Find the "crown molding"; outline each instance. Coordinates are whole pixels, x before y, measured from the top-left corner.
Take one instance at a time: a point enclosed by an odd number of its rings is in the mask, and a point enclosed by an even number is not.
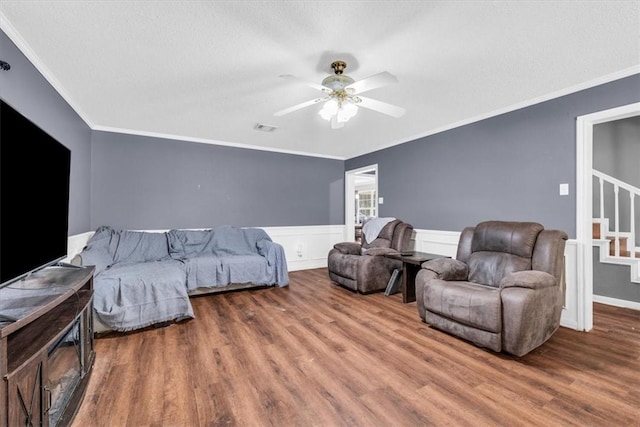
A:
[[[93,131],[98,131],[116,133],[172,140],[184,142],[190,142],[224,146],[270,152],[320,158],[324,158],[336,160],[345,160],[344,157],[325,155],[300,151],[281,149],[238,143],[208,139],[169,134],[120,128],[103,126],[98,125],[92,128]]]
[[[394,141],[375,150],[378,151],[422,138],[440,133],[497,116],[531,106],[554,99],[614,81],[640,73],[640,64],[616,72],[569,87],[534,98],[483,114],[450,124],[400,140]],[[363,152],[346,158],[349,159],[364,155],[369,154],[372,152]]]

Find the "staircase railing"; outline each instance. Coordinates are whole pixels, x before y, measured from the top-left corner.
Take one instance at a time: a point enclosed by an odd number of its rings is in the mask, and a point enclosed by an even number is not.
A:
[[[615,249],[614,256],[620,257],[620,239],[621,235],[620,226],[620,191],[628,193],[629,201],[629,217],[628,248],[632,257],[634,257],[636,249],[635,243],[636,239],[636,230],[640,225],[640,219],[635,216],[635,197],[640,197],[640,189],[597,170],[593,169],[593,176],[598,178],[599,186],[599,216],[600,220],[605,220],[605,183],[613,185],[614,203],[614,224],[615,230],[613,231],[615,242]],[[610,233],[612,231],[606,230]]]

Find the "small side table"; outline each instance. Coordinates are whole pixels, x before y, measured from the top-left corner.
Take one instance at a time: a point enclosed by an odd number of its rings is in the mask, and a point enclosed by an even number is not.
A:
[[[403,262],[402,271],[402,279],[401,286],[403,299],[403,303],[408,303],[416,301],[415,288],[415,281],[417,273],[420,271],[422,263],[433,259],[442,258],[450,258],[442,255],[420,252],[412,252],[409,254],[403,255],[399,253],[397,254],[385,254],[385,257],[399,260]]]

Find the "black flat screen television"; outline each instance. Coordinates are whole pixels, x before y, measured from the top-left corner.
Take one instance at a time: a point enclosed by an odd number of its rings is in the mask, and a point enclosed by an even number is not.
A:
[[[5,285],[41,268],[55,263],[67,255],[70,165],[71,157],[70,150],[17,111],[4,101],[0,101],[0,286]]]

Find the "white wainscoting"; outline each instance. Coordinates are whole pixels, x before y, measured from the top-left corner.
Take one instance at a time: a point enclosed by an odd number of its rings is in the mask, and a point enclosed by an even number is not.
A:
[[[89,231],[81,234],[73,235],[68,238],[67,252],[67,256],[63,262],[68,262],[75,256],[81,252],[86,245],[88,241],[95,233],[95,231]]]
[[[335,243],[344,241],[345,231],[345,225],[325,225],[315,226],[261,227],[269,234],[273,241],[283,245],[289,271],[326,267],[328,253]],[[577,329],[578,321],[577,264],[577,245],[575,240],[568,240],[565,251],[566,291],[566,300],[561,319],[561,325],[573,329]],[[415,229],[412,237],[414,250],[448,256],[455,258],[460,232]],[[80,252],[94,232],[87,232],[70,237],[67,261]],[[148,230],[158,232],[167,230]]]
[[[447,256],[455,258],[457,250],[458,240],[459,242],[460,232],[441,231],[433,230],[414,229],[413,237],[414,249],[416,251],[430,253]]]
[[[276,227],[262,227],[274,241],[282,245],[284,249],[289,271],[326,267],[328,253],[335,243],[344,241],[345,225],[325,225],[323,226],[298,226]],[[68,237],[68,255],[64,261],[68,262],[83,249],[94,232],[92,231]],[[164,232],[169,230],[144,230],[151,232]]]
[[[283,246],[289,271],[326,267],[328,253],[335,243],[344,241],[344,237],[345,225],[326,225],[324,226],[301,226],[279,227],[261,227],[267,232],[274,242],[276,242]]]
[[[573,239],[568,239],[565,248],[565,304],[563,308],[560,325],[574,330],[578,330],[579,303],[578,286],[577,280],[578,276],[578,264],[577,259],[578,255],[577,244],[577,240]]]

